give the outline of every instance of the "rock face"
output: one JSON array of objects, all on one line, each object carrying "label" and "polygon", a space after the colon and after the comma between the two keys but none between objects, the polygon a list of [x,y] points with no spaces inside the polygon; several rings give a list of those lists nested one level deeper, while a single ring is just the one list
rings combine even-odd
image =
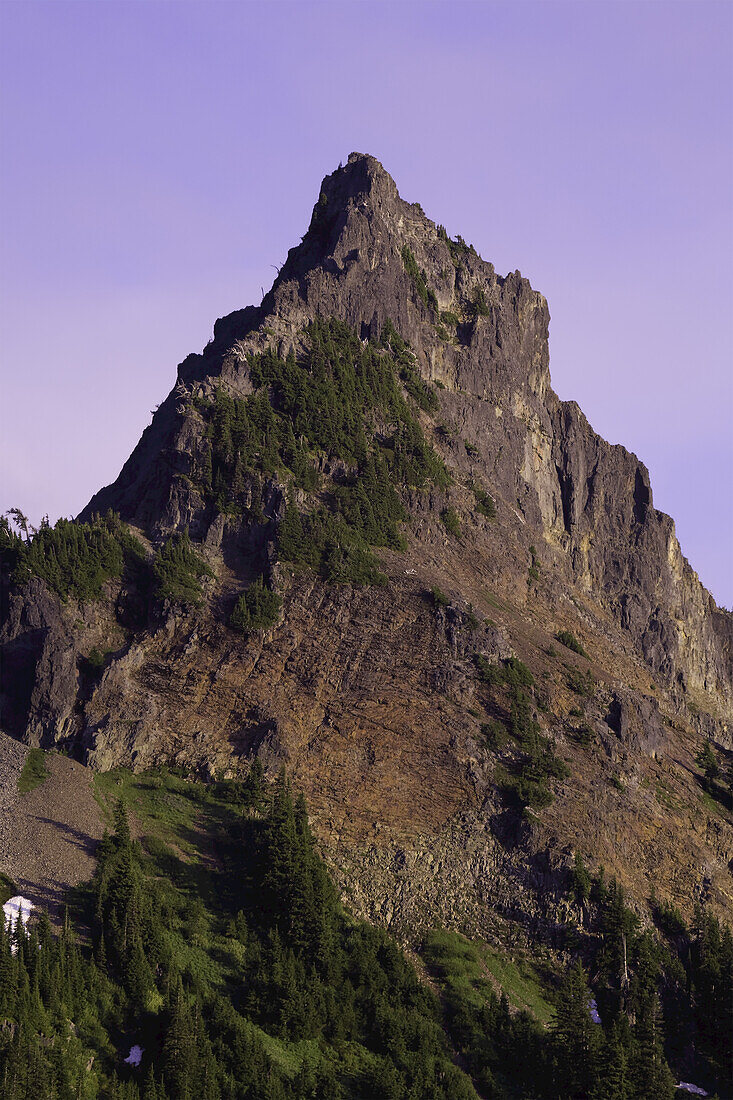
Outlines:
[{"label": "rock face", "polygon": [[[13,686],[5,688],[5,730],[32,743],[74,742],[97,768],[171,759],[213,773],[242,768],[256,752],[271,771],[283,763],[306,791],[324,850],[362,911],[404,925],[434,917],[480,927],[516,906],[519,885],[528,919],[553,922],[572,848],[614,870],[638,900],[652,885],[685,907],[704,895],[723,910],[731,901],[728,861],[733,857],[731,815],[708,819],[693,778],[695,752],[703,735],[712,735],[721,750],[733,749],[733,616],[717,608],[680,552],[671,518],[654,509],[648,471],[634,455],[597,437],[575,402],[560,402],[550,386],[547,303],[517,271],[503,278],[460,239],[452,242],[418,207],[402,200],[391,177],[373,157],[356,154],[323,182],[310,227],[261,303],[218,320],[208,348],[179,364],[177,381],[114,484],[97,493],[80,518],[113,509],[154,543],[186,527],[214,571],[202,609],[170,612],[144,629],[121,630],[113,585],[98,605],[63,605],[37,581],[11,593],[2,629]],[[220,513],[204,498],[191,471],[206,428],[195,403],[221,389],[237,397],[253,392],[248,356],[271,346],[283,357],[302,348],[304,328],[316,317],[340,317],[364,340],[378,338],[388,319],[413,348],[422,378],[436,385],[440,413],[422,426],[454,477],[450,488],[406,491],[408,549],[380,554],[389,583],[380,589],[337,586],[275,564],[274,535],[287,492],[275,477],[261,488],[265,526]],[[547,697],[540,722],[570,761],[573,779],[558,790],[555,803],[519,826],[508,819],[497,792],[496,761],[481,733],[483,700],[473,664],[476,652],[494,661],[516,653],[529,665]],[[227,628],[225,608],[264,563],[273,573],[285,604],[279,625],[245,640]],[[97,681],[83,683],[78,662],[94,643],[114,653]],[[553,644],[554,633],[567,628],[583,641],[588,660]],[[476,511],[477,486],[497,501],[495,521]],[[439,517],[448,506],[460,517],[461,538],[451,538]],[[569,690],[573,669],[593,676],[593,692]],[[435,607],[426,594],[437,584],[448,595],[448,607]],[[579,712],[595,748],[578,747]],[[604,838],[587,818],[589,804],[604,820]],[[637,854],[652,834],[655,850]]]}]

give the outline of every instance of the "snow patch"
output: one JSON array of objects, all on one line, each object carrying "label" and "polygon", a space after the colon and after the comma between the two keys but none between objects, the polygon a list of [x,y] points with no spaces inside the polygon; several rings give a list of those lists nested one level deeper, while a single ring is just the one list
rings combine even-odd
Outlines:
[{"label": "snow patch", "polygon": [[124,1061],[124,1063],[135,1067],[139,1067],[145,1049],[136,1044],[131,1047],[129,1055]]},{"label": "snow patch", "polygon": [[[18,924],[21,922],[24,928],[27,924],[30,914],[34,907],[33,903],[28,899],[19,895],[11,898],[3,905],[3,912],[6,926],[11,933],[18,928]],[[17,952],[17,945],[11,944],[11,951],[13,955]]]}]

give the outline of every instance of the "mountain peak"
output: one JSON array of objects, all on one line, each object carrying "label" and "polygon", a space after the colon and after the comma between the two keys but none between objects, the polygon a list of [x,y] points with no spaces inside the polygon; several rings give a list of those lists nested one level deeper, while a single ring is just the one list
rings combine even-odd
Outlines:
[{"label": "mountain peak", "polygon": [[345,165],[340,165],[338,169],[324,178],[321,187],[321,193],[326,195],[329,201],[341,203],[365,194],[398,200],[399,196],[395,182],[378,159],[368,154],[351,152]]}]

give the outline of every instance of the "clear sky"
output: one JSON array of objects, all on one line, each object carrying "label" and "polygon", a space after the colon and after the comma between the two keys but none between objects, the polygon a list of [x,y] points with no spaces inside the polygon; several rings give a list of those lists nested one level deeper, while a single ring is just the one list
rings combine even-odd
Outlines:
[{"label": "clear sky", "polygon": [[208,342],[215,317],[259,300],[285,256],[305,231],[321,179],[354,149],[380,158],[407,200],[420,202],[429,216],[465,238],[502,273],[518,268],[549,298],[552,383],[562,398],[575,398],[600,434],[635,451],[650,468],[656,506],[674,515],[683,551],[721,604],[733,607],[733,3],[667,2],[340,2],[7,2],[0,4],[0,253],[2,408],[0,510],[18,505],[34,518],[76,514],[97,488],[113,479],[174,380],[176,363]]}]

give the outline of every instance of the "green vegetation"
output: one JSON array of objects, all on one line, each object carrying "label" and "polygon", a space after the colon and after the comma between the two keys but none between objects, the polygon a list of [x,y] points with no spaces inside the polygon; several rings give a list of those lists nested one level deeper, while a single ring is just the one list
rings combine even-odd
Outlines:
[{"label": "green vegetation", "polygon": [[[292,351],[284,361],[271,350],[247,360],[256,392],[245,399],[232,398],[219,390],[212,401],[197,404],[207,423],[205,450],[196,460],[195,476],[206,497],[221,511],[241,511],[247,484],[259,505],[262,476],[289,475],[293,485],[312,493],[322,481],[314,463],[316,451],[343,462],[347,470],[338,476],[328,497],[304,515],[291,502],[277,533],[280,558],[316,569],[327,580],[362,584],[379,583],[385,580],[370,547],[405,548],[398,526],[407,517],[398,495],[401,487],[447,486],[450,480],[442,461],[425,439],[411,402],[430,413],[438,407],[435,392],[420,376],[411,350],[387,321],[378,344],[364,344],[350,327],[336,320],[317,320],[306,331],[307,348],[298,361]],[[264,515],[251,509],[251,519],[262,523]]]},{"label": "green vegetation", "polygon": [[391,355],[396,366],[400,378],[404,385],[407,392],[421,409],[429,413],[436,412],[440,405],[434,390],[421,376],[417,368],[414,354],[411,350],[408,343],[399,336],[391,322],[387,320],[382,331],[381,342]]},{"label": "green vegetation", "polygon": [[696,763],[704,773],[704,777],[708,784],[713,784],[720,774],[720,769],[713,749],[710,741],[705,741],[695,758]]},{"label": "green vegetation", "polygon": [[[570,926],[554,928],[571,960],[566,969],[515,949],[512,953],[444,931],[431,932],[422,944],[421,956],[440,993],[440,1004],[414,972],[389,935],[347,916],[314,846],[302,797],[293,798],[284,774],[270,786],[257,759],[246,778],[203,784],[163,768],[136,775],[124,769],[97,776],[95,789],[114,829],[100,844],[93,882],[75,892],[72,915],[55,937],[44,914],[28,931],[0,929],[0,1076],[7,1100],[305,1100],[309,1098],[475,1100],[475,1089],[493,1100],[673,1100],[671,1066],[687,1068],[684,1076],[724,1095],[733,1042],[733,939],[729,928],[698,908],[689,927],[674,906],[651,902],[657,931],[643,928],[616,881],[588,872],[578,852],[567,885],[585,915],[583,938]],[[531,688],[529,669],[518,662],[506,667],[509,681]],[[134,1042],[145,1050],[139,1069],[122,1062]],[[139,842],[131,839],[130,814],[143,832]],[[445,1034],[470,1078],[452,1060]],[[591,996],[603,1023],[591,1020]],[[6,879],[0,890],[17,892]]]},{"label": "green vegetation", "polygon": [[572,736],[578,743],[584,747],[588,747],[596,741],[596,733],[588,724],[584,723],[572,732]]},{"label": "green vegetation", "polygon": [[[398,498],[392,497],[391,491],[386,500],[377,498],[365,504],[363,512],[358,509],[358,497],[356,507],[348,509],[352,519],[358,520],[358,525],[350,525],[342,513],[334,514],[325,507],[321,507],[304,517],[292,503],[288,505],[278,530],[278,554],[281,560],[307,566],[319,572],[323,579],[331,583],[384,584],[387,578],[379,571],[379,563],[370,549],[361,523],[373,531],[375,544],[390,545],[401,549],[403,545],[396,525],[402,513]],[[366,496],[364,481],[358,481],[356,489],[357,494]],[[377,517],[373,507],[377,504]],[[341,497],[342,503],[349,497]]]},{"label": "green vegetation", "polygon": [[554,1018],[553,990],[547,980],[547,974],[535,963],[524,957],[511,957],[506,953],[487,947],[481,947],[480,952],[483,963],[506,995],[512,1007],[527,1010],[542,1026],[548,1026]]},{"label": "green vegetation", "polygon": [[90,670],[97,672],[101,671],[106,663],[107,655],[110,651],[102,651],[97,647],[93,647],[86,658],[87,664]]},{"label": "green vegetation", "polygon": [[476,511],[490,519],[496,518],[496,508],[494,500],[487,492],[477,487],[473,486],[472,490],[476,501]]},{"label": "green vegetation", "polygon": [[684,810],[685,806],[683,802],[677,797],[669,784],[663,778],[656,781],[655,792],[655,796],[658,802],[674,812],[680,812]]},{"label": "green vegetation", "polygon": [[0,872],[0,906],[12,897],[18,895],[19,891],[17,885],[6,875]]},{"label": "green vegetation", "polygon": [[477,255],[476,251],[472,245],[468,245],[460,235],[457,235],[455,239],[450,239],[444,226],[438,224],[437,229],[438,236],[448,245],[454,267],[458,268],[465,261],[465,257],[470,254]]},{"label": "green vegetation", "polygon": [[500,751],[506,746],[508,739],[508,733],[506,728],[502,722],[496,719],[491,719],[490,721],[481,725],[481,732],[485,739],[487,746],[494,752]]},{"label": "green vegetation", "polygon": [[[673,906],[653,906],[655,919],[665,938],[645,929],[625,903],[624,892],[614,879],[607,884],[603,870],[591,877],[578,852],[569,882],[577,904],[584,907],[588,928],[581,958],[578,952],[559,980],[554,970],[443,931],[431,933],[422,947],[423,958],[442,995],[445,1026],[481,1094],[496,1100],[531,1097],[535,1100],[674,1100],[674,1081],[669,1064],[688,1067],[684,1076],[726,1096],[733,1036],[733,939],[729,928],[698,909],[690,930]],[[600,1023],[591,1018],[591,998],[596,1002]]]},{"label": "green vegetation", "polygon": [[[492,705],[501,707],[502,719],[486,725],[482,730],[490,748],[497,751],[504,747],[509,737],[516,743],[517,748],[513,754],[512,773],[499,773],[500,783],[506,796],[523,808],[540,809],[550,804],[554,797],[548,785],[550,779],[565,779],[569,774],[569,769],[555,753],[552,742],[540,733],[540,727],[532,712],[532,705],[535,688],[532,673],[519,658],[511,658],[500,664],[493,664],[481,655],[476,655],[475,662],[480,680],[489,687],[506,689],[500,704],[497,697],[492,700]],[[503,733],[497,729],[500,724],[503,728]]]},{"label": "green vegetation", "polygon": [[490,315],[490,310],[486,301],[483,289],[477,285],[474,289],[471,298],[471,307],[472,311],[477,318],[479,316],[486,317]]},{"label": "green vegetation", "polygon": [[584,863],[582,856],[580,852],[576,852],[574,858],[574,865],[571,877],[573,891],[577,905],[584,905],[588,900],[590,895],[591,881],[591,877]]},{"label": "green vegetation", "polygon": [[404,245],[401,251],[402,259],[407,272],[419,297],[425,306],[438,314],[438,303],[434,292],[428,287],[425,272],[418,267],[415,257],[408,246]]},{"label": "green vegetation", "polygon": [[[313,321],[304,334],[308,346],[298,361],[292,350],[284,361],[271,349],[248,359],[251,379],[257,391],[245,399],[233,398],[219,389],[212,400],[197,403],[208,424],[205,451],[197,457],[195,474],[208,498],[233,510],[241,510],[240,498],[247,479],[257,470],[271,477],[278,469],[292,474],[295,484],[311,492],[319,481],[311,455],[318,450],[358,468],[375,449],[378,428],[384,454],[399,479],[404,480],[406,457],[406,445],[423,435],[400,389],[399,378],[418,405],[429,410],[437,408],[437,397],[416,371],[413,354],[388,322],[380,345],[362,342],[350,326],[334,319]],[[438,458],[434,455],[407,483],[420,485],[428,480],[448,478]],[[383,433],[383,427],[392,427],[392,435]]]},{"label": "green vegetation", "polygon": [[[575,637],[570,631],[564,630],[560,630],[555,634],[555,638],[567,648],[588,659],[588,655],[581,643]],[[535,556],[533,553],[533,560]]]},{"label": "green vegetation", "polygon": [[531,545],[529,549],[531,558],[531,563],[528,570],[528,578],[530,582],[535,582],[539,580],[540,572],[540,568],[536,549],[534,545]]},{"label": "green vegetation", "polygon": [[440,319],[443,324],[453,328],[457,327],[460,322],[458,316],[454,313],[450,311],[442,311],[440,317]]},{"label": "green vegetation", "polygon": [[[12,569],[15,582],[23,585],[33,576],[39,577],[64,600],[70,597],[82,600],[100,598],[105,580],[121,577],[126,567],[138,565],[144,560],[143,548],[115,513],[110,512],[104,517],[95,516],[89,523],[81,523],[60,518],[53,528],[46,522],[24,540],[12,530],[6,517],[0,517],[0,554]],[[15,508],[14,513],[24,518]]]},{"label": "green vegetation", "polygon": [[430,594],[434,607],[438,608],[447,607],[450,603],[450,599],[437,585],[430,589]]},{"label": "green vegetation", "polygon": [[495,595],[487,589],[484,593],[485,598],[490,607],[496,610],[507,610],[507,605]]},{"label": "green vegetation", "polygon": [[241,594],[229,619],[229,625],[234,629],[247,634],[256,630],[267,630],[277,622],[282,604],[282,598],[266,586],[263,579],[260,575],[245,592]]},{"label": "green vegetation", "polygon": [[704,774],[699,780],[702,790],[702,799],[707,809],[717,814],[721,813],[721,807],[733,812],[733,755],[728,752],[721,762],[717,757],[712,741],[706,739],[696,755],[695,762]]},{"label": "green vegetation", "polygon": [[446,507],[441,512],[441,520],[449,534],[456,538],[460,538],[461,532],[460,520],[456,511],[451,507]]},{"label": "green vegetation", "polygon": [[187,532],[177,537],[173,536],[167,540],[157,552],[154,559],[152,570],[156,585],[156,596],[162,600],[167,600],[183,606],[197,606],[201,604],[203,595],[200,579],[205,576],[212,576],[211,570],[195,552]]},{"label": "green vegetation", "polygon": [[[65,601],[69,596],[82,600],[100,598],[105,581],[125,575],[132,581],[137,594],[134,618],[146,617],[150,599],[167,600],[185,606],[197,606],[202,600],[201,578],[212,572],[195,552],[187,533],[169,538],[158,550],[151,563],[147,561],[143,547],[116,514],[110,511],[103,517],[95,516],[88,524],[60,519],[54,528],[44,524],[25,541],[12,531],[5,517],[0,518],[0,551],[12,567],[15,583],[25,583],[33,576],[38,576]],[[107,654],[94,647],[82,663],[87,675],[97,675],[104,666]]]},{"label": "green vegetation", "polygon": [[569,665],[565,665],[565,678],[567,687],[574,692],[582,697],[588,698],[593,695],[595,688],[595,680],[589,668],[585,670]]},{"label": "green vegetation", "polygon": [[25,794],[31,791],[43,783],[48,775],[45,762],[45,753],[39,748],[35,747],[29,749],[17,784],[19,793]]},{"label": "green vegetation", "polygon": [[[423,956],[431,974],[440,986],[445,1006],[445,1025],[457,1049],[462,1056],[481,1095],[494,1098],[549,1096],[555,1094],[535,1091],[547,1075],[551,1066],[546,1035],[540,1023],[525,1007],[529,998],[537,1008],[543,1021],[552,1017],[552,1009],[535,977],[521,975],[518,966],[497,953],[470,942],[456,934],[439,931],[428,936],[423,947]],[[513,1003],[522,1009],[513,1014],[502,978],[511,988]],[[502,993],[495,992],[492,977],[502,985]]]},{"label": "green vegetation", "polygon": [[[30,932],[13,932],[17,953],[11,955],[11,936],[0,929],[0,1072],[5,1100],[265,1100],[426,1097],[436,1100],[476,1100],[469,1078],[451,1063],[435,1000],[386,933],[345,916],[330,878],[315,851],[302,798],[294,800],[283,775],[273,788],[264,784],[260,768],[242,782],[192,783],[163,770],[138,776],[120,772],[101,778],[100,795],[123,795],[106,801],[115,829],[99,844],[97,872],[89,886],[78,892],[75,915],[55,938],[45,914]],[[139,1070],[122,1063],[133,1042],[145,1049]],[[128,812],[132,809],[146,831],[141,843],[131,839]]]}]

